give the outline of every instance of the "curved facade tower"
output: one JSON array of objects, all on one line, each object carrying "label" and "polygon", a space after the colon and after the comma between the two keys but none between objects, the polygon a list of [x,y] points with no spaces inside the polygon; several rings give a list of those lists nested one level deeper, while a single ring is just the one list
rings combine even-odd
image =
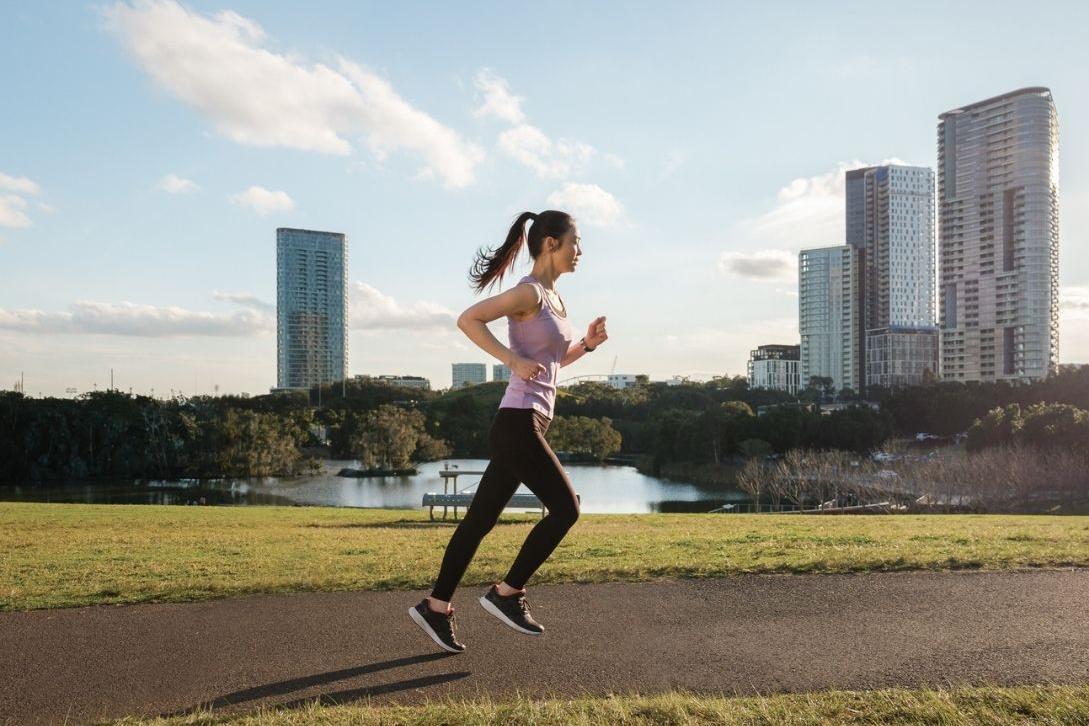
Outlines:
[{"label": "curved facade tower", "polygon": [[1048,88],[1031,86],[940,114],[938,128],[938,187],[939,209],[941,361],[942,378],[952,381],[1039,380],[1057,369],[1059,342],[1059,300],[1058,123],[1055,105]]}]

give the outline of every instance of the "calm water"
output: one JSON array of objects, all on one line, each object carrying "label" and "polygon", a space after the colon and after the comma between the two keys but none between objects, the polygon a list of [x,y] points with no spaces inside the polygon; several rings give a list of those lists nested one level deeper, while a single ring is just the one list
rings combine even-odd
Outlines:
[{"label": "calm water", "polygon": [[[324,471],[316,476],[210,480],[128,481],[124,480],[71,484],[53,484],[48,487],[0,486],[0,500],[99,503],[186,504],[204,499],[209,504],[259,505],[264,504],[391,508],[419,508],[425,492],[443,492],[443,482],[438,473],[445,466],[466,471],[481,471],[488,465],[486,460],[452,459],[418,465],[419,473],[413,476],[360,478],[340,477],[336,474],[343,467],[358,468],[359,462],[348,460],[327,460],[323,462]],[[709,489],[644,475],[631,466],[602,466],[583,464],[564,464],[576,490],[581,495],[582,511],[600,513],[681,512],[704,512],[729,501],[747,501],[747,494],[731,489]],[[461,475],[456,482],[459,490],[476,485],[480,475]],[[523,485],[518,492],[528,492]]]}]

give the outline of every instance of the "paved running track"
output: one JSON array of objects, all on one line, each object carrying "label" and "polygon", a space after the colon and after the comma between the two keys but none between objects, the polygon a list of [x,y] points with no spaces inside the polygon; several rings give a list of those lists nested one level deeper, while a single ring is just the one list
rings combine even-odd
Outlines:
[{"label": "paved running track", "polygon": [[406,610],[425,594],[421,591],[260,595],[197,603],[90,607],[0,614],[0,724],[88,723],[121,716],[180,713],[206,703],[225,710],[248,710],[260,705],[293,705],[319,697],[332,704],[371,696],[375,702],[411,703],[442,696],[570,695],[660,691],[676,687],[717,694],[964,684],[1089,683],[1089,569],[1006,572],[930,572],[841,575],[756,575],[710,580],[530,586],[528,600],[547,632],[536,638],[519,634],[485,613],[476,600],[484,588],[461,587],[454,600],[466,653],[454,655],[439,651],[409,619]]}]

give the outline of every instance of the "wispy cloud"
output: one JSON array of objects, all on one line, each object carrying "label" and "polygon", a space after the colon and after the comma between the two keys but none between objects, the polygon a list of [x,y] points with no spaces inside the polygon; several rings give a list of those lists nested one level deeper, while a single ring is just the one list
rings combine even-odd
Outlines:
[{"label": "wispy cloud", "polygon": [[554,142],[540,129],[529,124],[520,124],[500,133],[498,142],[499,148],[509,157],[534,171],[539,177],[561,179],[582,171],[589,160],[597,153],[592,146],[581,142],[562,139]]},{"label": "wispy cloud", "polygon": [[400,97],[389,82],[346,58],[338,56],[335,68],[321,63],[308,64],[295,55],[281,54],[266,47],[266,34],[257,22],[228,10],[209,16],[190,10],[171,0],[138,0],[134,3],[120,2],[103,11],[108,27],[116,34],[146,72],[179,99],[199,110],[223,136],[246,145],[291,148],[346,156],[354,151],[349,137],[363,135],[367,147],[379,160],[392,151],[407,150],[422,156],[425,165],[449,187],[464,187],[472,182],[477,163],[483,158],[483,151]]},{"label": "wispy cloud", "polygon": [[0,190],[33,195],[39,194],[41,189],[38,184],[26,177],[14,177],[0,172]]},{"label": "wispy cloud", "polygon": [[607,227],[617,226],[625,211],[620,202],[611,194],[595,184],[567,183],[560,189],[550,194],[547,201],[551,207],[567,211],[579,220],[596,226]]},{"label": "wispy cloud", "polygon": [[161,190],[173,194],[183,194],[192,193],[199,190],[200,187],[193,181],[170,173],[165,176],[158,182],[157,187]]},{"label": "wispy cloud", "polygon": [[[479,117],[493,117],[509,123],[509,127],[501,132],[498,139],[498,147],[505,155],[530,169],[541,178],[565,179],[573,174],[579,174],[598,153],[594,147],[581,141],[566,139],[553,140],[542,130],[529,122],[522,108],[522,98],[513,94],[507,81],[488,68],[479,70],[474,82],[478,90],[482,92],[484,100],[473,114]],[[614,155],[610,155],[613,160],[619,159]]]},{"label": "wispy cloud", "polygon": [[1084,320],[1089,319],[1089,286],[1063,286],[1060,291],[1060,299],[1063,316],[1072,319]]},{"label": "wispy cloud", "polygon": [[275,329],[271,316],[248,309],[228,314],[221,314],[193,311],[174,306],[155,306],[129,302],[111,303],[88,301],[77,301],[66,312],[47,312],[36,310],[0,310],[0,328],[35,334],[101,334],[155,338],[189,336],[249,336],[267,333]]},{"label": "wispy cloud", "polygon": [[276,305],[259,299],[254,295],[247,293],[232,293],[216,291],[213,294],[213,299],[221,301],[230,302],[244,307],[263,312],[275,314],[276,310]]},{"label": "wispy cloud", "polygon": [[505,79],[498,76],[490,69],[484,68],[479,71],[474,80],[474,85],[483,95],[483,100],[481,104],[472,114],[476,117],[493,117],[515,125],[522,124],[525,120],[525,115],[521,108],[522,98],[512,94],[508,83]]},{"label": "wispy cloud", "polygon": [[26,177],[15,177],[0,172],[0,191],[15,192],[11,194],[0,194],[0,227],[17,228],[24,228],[32,225],[32,221],[26,212],[29,204],[22,195],[37,195],[42,191],[38,184]]},{"label": "wispy cloud", "polygon": [[724,274],[761,281],[789,282],[797,279],[797,256],[787,251],[773,249],[753,252],[723,252],[719,259],[719,270]]},{"label": "wispy cloud", "polygon": [[16,195],[2,195],[0,198],[0,226],[12,228],[23,228],[31,226],[32,222],[25,212],[28,203],[21,197]]},{"label": "wispy cloud", "polygon": [[416,331],[434,329],[453,329],[456,325],[456,316],[453,311],[435,303],[420,301],[405,305],[368,284],[358,281],[351,284],[349,318],[351,328],[362,330],[385,330]]},{"label": "wispy cloud", "polygon": [[[775,207],[759,217],[743,221],[739,227],[740,235],[762,241],[788,245],[793,250],[816,245],[838,244],[845,242],[845,173],[850,170],[874,165],[855,160],[838,163],[834,169],[816,176],[796,178],[778,190]],[[907,164],[894,158],[883,160],[879,164]]]},{"label": "wispy cloud", "polygon": [[290,211],[294,209],[295,205],[294,201],[286,192],[269,190],[259,186],[252,186],[244,192],[233,195],[230,198],[233,203],[249,207],[262,216],[272,213]]}]

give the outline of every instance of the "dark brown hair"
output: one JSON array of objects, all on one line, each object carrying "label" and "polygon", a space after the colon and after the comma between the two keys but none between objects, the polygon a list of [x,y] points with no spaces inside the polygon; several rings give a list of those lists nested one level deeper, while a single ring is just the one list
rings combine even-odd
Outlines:
[{"label": "dark brown hair", "polygon": [[[473,288],[479,293],[497,281],[501,281],[507,270],[512,267],[522,244],[528,240],[529,253],[534,260],[539,256],[544,238],[549,236],[558,239],[570,229],[573,221],[570,215],[561,211],[547,210],[539,213],[523,212],[515,220],[504,242],[497,250],[478,250],[470,272],[470,280]],[[532,221],[527,234],[525,227],[526,221]]]}]

